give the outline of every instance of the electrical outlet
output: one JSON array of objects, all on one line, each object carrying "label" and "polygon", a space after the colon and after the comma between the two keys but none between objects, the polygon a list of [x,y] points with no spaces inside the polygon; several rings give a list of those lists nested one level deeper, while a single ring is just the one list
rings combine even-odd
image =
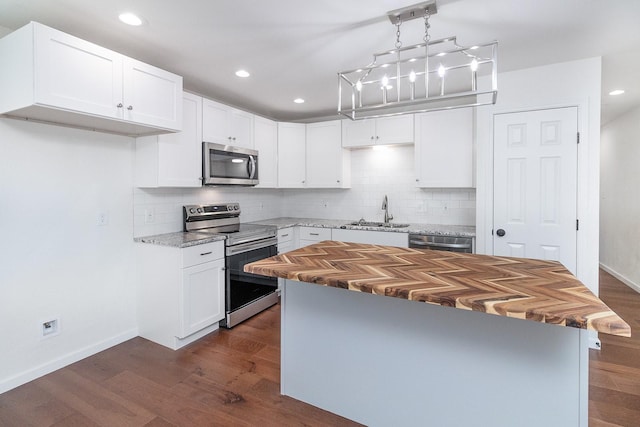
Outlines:
[{"label": "electrical outlet", "polygon": [[45,321],[41,323],[41,336],[44,337],[49,337],[54,336],[59,334],[59,320],[57,319],[50,319],[52,320]]},{"label": "electrical outlet", "polygon": [[145,209],[144,215],[145,221],[145,223],[151,223],[155,222],[155,209],[153,208],[147,208],[149,209]]},{"label": "electrical outlet", "polygon": [[104,226],[108,225],[109,218],[108,216],[108,212],[106,211],[99,211],[96,217],[96,225],[99,226]]}]

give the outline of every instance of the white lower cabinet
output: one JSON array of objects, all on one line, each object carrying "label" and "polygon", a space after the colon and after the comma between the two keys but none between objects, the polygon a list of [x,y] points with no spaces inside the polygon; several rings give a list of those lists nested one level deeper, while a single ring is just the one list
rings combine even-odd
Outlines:
[{"label": "white lower cabinet", "polygon": [[298,243],[297,248],[301,248],[321,241],[328,240],[332,240],[332,232],[331,228],[326,228],[312,227],[300,226],[298,232]]},{"label": "white lower cabinet", "polygon": [[140,336],[172,349],[178,349],[217,329],[219,321],[224,318],[225,288],[225,275],[224,242],[220,241],[180,249],[172,247],[140,243],[136,246],[139,266],[138,289],[138,323]]},{"label": "white lower cabinet", "polygon": [[332,229],[332,240],[355,243],[374,244],[402,247],[408,247],[408,233],[402,232],[392,232],[360,230],[344,229]]}]

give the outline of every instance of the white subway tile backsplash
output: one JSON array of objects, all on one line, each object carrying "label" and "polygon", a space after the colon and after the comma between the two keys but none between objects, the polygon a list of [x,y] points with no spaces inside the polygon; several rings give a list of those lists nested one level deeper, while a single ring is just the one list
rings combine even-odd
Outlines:
[{"label": "white subway tile backsplash", "polygon": [[[384,151],[374,151],[370,149],[353,150],[351,154],[352,189],[295,189],[279,190],[236,187],[214,187],[179,189],[133,189],[134,236],[139,236],[171,232],[182,230],[182,205],[224,202],[239,202],[242,210],[241,221],[248,222],[284,216],[316,218],[356,220],[362,217],[369,220],[383,220],[382,201],[385,194],[389,197],[389,212],[394,215],[394,222],[469,225],[475,225],[475,189],[422,189],[415,186],[413,146],[396,146]],[[145,209],[154,209],[154,223],[145,222]]]}]

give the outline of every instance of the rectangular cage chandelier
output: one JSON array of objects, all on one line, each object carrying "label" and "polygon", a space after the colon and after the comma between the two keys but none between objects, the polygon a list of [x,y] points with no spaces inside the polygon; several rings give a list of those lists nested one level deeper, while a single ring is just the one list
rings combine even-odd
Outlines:
[{"label": "rectangular cage chandelier", "polygon": [[[338,113],[353,120],[476,106],[495,104],[497,97],[497,41],[463,47],[457,43],[455,36],[430,41],[429,28],[429,17],[437,13],[435,0],[426,2],[388,12],[389,19],[397,28],[395,49],[375,54],[372,62],[364,67],[338,73]],[[400,38],[401,23],[423,17],[425,30],[423,42],[403,48]],[[478,79],[479,75],[488,77]]]}]

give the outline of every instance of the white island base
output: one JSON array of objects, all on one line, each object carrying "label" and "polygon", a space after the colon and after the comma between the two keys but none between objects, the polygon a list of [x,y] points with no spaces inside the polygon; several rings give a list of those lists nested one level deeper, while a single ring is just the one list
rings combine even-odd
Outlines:
[{"label": "white island base", "polygon": [[369,426],[418,426],[567,427],[588,425],[588,334],[584,330],[492,315],[287,280],[283,290],[282,315],[281,393]]}]

